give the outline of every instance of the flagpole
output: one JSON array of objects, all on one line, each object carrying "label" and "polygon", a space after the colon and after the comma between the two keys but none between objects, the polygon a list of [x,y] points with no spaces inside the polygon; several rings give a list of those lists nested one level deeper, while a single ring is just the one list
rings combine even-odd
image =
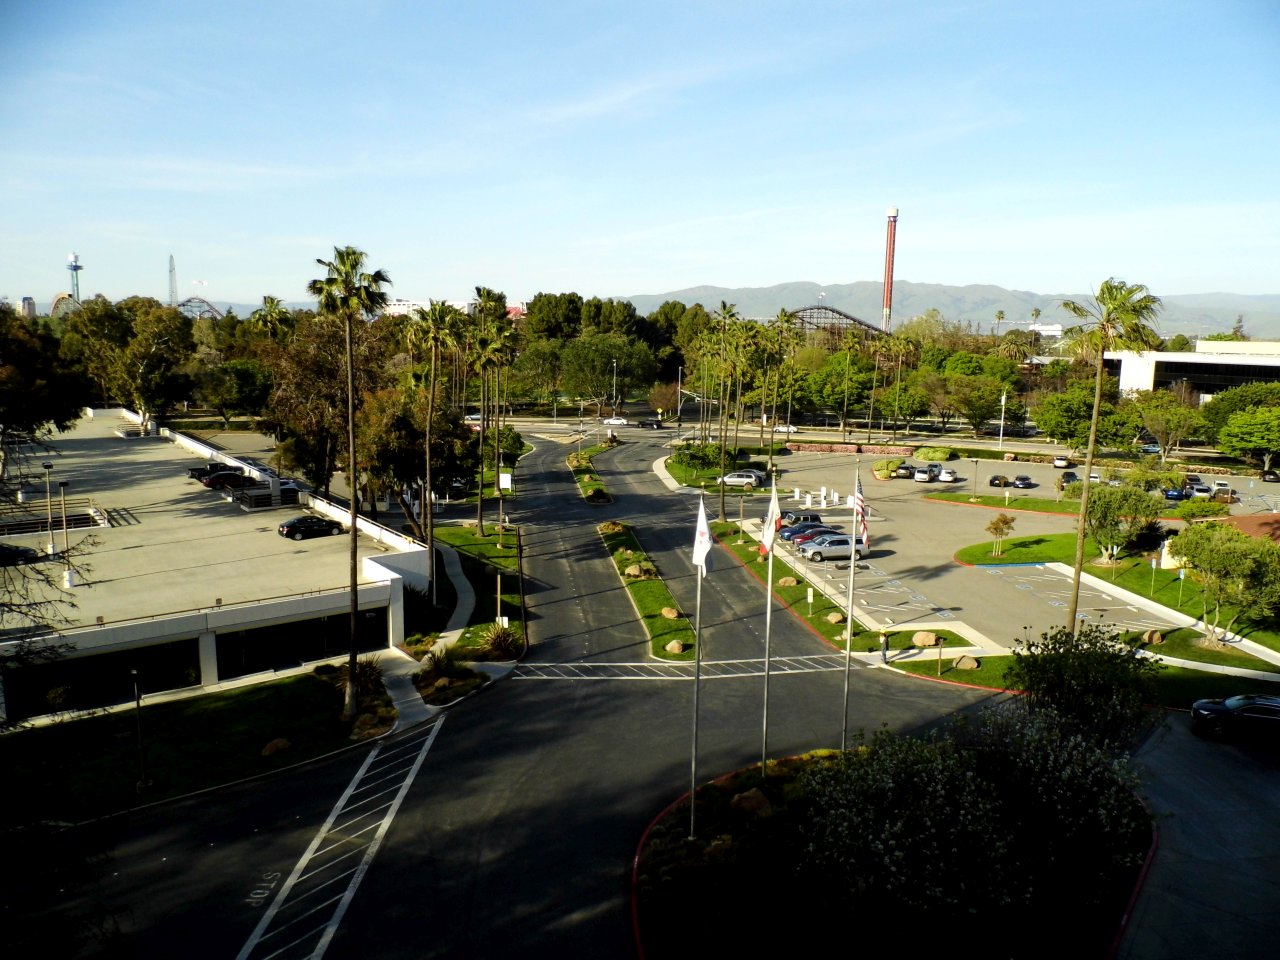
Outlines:
[{"label": "flagpole", "polygon": [[861,512],[859,505],[862,494],[860,482],[860,458],[855,463],[855,479],[853,501],[852,544],[848,581],[846,626],[845,635],[845,666],[841,742],[841,752],[845,751],[847,747],[848,720],[851,666],[851,636],[854,619],[853,610],[856,568],[857,564],[857,544],[861,528]]},{"label": "flagpole", "polygon": [[762,778],[765,774],[765,765],[767,757],[770,664],[771,626],[773,571],[774,550],[770,548],[768,553],[767,568],[766,613],[765,648],[765,660],[761,768]]},{"label": "flagpole", "polygon": [[703,573],[701,568],[697,568],[697,580],[695,618],[695,681],[693,703],[693,715],[691,765],[690,809],[689,840],[695,839],[698,744],[699,722],[700,667],[701,661],[701,606]]}]

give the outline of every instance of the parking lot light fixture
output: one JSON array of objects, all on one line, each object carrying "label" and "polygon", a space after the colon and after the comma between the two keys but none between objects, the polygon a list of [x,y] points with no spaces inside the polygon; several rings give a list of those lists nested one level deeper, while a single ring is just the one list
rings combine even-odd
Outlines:
[{"label": "parking lot light fixture", "polygon": [[978,460],[975,456],[975,458],[970,458],[973,466],[972,474],[973,480],[973,493],[969,501],[975,503],[979,500],[977,492]]},{"label": "parking lot light fixture", "polygon": [[51,556],[56,553],[56,545],[54,541],[54,536],[52,522],[52,510],[50,477],[53,466],[52,462],[43,462],[42,466],[45,474],[46,488],[47,523],[47,554]]}]

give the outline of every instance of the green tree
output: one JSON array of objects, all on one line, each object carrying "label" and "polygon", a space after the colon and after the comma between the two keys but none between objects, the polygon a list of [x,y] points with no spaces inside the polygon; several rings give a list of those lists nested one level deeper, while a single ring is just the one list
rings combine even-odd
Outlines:
[{"label": "green tree", "polygon": [[1002,541],[1009,536],[1017,519],[1008,514],[1000,513],[987,525],[986,530],[993,538],[993,544],[992,557],[1002,557]]},{"label": "green tree", "polygon": [[1137,407],[1143,425],[1161,447],[1160,460],[1163,465],[1169,454],[1185,439],[1195,434],[1202,424],[1202,419],[1197,410],[1187,407],[1171,390],[1143,391],[1129,400]]},{"label": "green tree", "polygon": [[1135,539],[1155,525],[1163,508],[1163,498],[1158,498],[1135,486],[1099,486],[1086,500],[1082,495],[1082,510],[1086,510],[1085,529],[1102,551],[1103,557],[1112,563],[1116,560],[1121,550],[1130,545]]},{"label": "green tree", "polygon": [[1264,470],[1271,469],[1272,459],[1280,449],[1280,407],[1272,406],[1254,408],[1233,413],[1218,433],[1217,442],[1218,448],[1229,455],[1260,464]]},{"label": "green tree", "polygon": [[[1209,521],[1191,524],[1170,541],[1168,550],[1196,573],[1202,587],[1203,609],[1202,619],[1210,628],[1211,636],[1217,637],[1220,630],[1227,633],[1242,619],[1256,622],[1271,617],[1280,603],[1280,546],[1269,539],[1251,537],[1226,524]],[[1229,619],[1222,623],[1224,612]]]},{"label": "green tree", "polygon": [[[1151,350],[1160,342],[1152,324],[1161,305],[1160,299],[1150,294],[1146,287],[1110,278],[1100,285],[1091,303],[1080,303],[1069,300],[1063,301],[1062,308],[1081,322],[1067,330],[1064,340],[1069,351],[1077,356],[1092,360],[1095,368],[1095,389],[1084,468],[1086,477],[1092,470],[1102,409],[1105,351],[1121,349]],[[1067,614],[1068,628],[1076,628],[1081,573],[1083,568],[1085,535],[1091,484],[1086,483],[1082,494],[1070,599]]]},{"label": "green tree", "polygon": [[991,377],[981,375],[947,374],[951,404],[970,425],[975,432],[979,432],[988,421],[998,418],[1002,408],[1001,399],[1007,388],[999,381]]},{"label": "green tree", "polygon": [[0,303],[0,479],[8,474],[10,443],[16,439],[32,437],[44,441],[52,431],[66,431],[79,417],[86,394],[82,382],[68,371],[59,357],[58,344],[50,334],[35,331],[6,304]]},{"label": "green tree", "polygon": [[1124,749],[1146,724],[1146,705],[1153,700],[1155,680],[1162,668],[1157,660],[1139,655],[1137,639],[1127,639],[1101,626],[1085,625],[1074,631],[1071,626],[1060,627],[1018,644],[1005,676],[1006,685],[1024,692],[1028,706],[1034,710],[1049,708],[1069,731],[1099,746]]},{"label": "green tree", "polygon": [[154,306],[136,304],[129,344],[116,353],[114,368],[114,392],[132,403],[144,423],[156,415],[163,415],[176,403],[190,395],[192,383],[183,370],[194,349],[192,321],[177,310],[151,301]]},{"label": "green tree", "polygon": [[1211,443],[1217,443],[1219,432],[1233,414],[1257,407],[1280,406],[1280,382],[1257,382],[1230,388],[1219,393],[1203,405],[1200,411],[1204,421],[1204,437]]},{"label": "green tree", "polygon": [[1164,349],[1170,352],[1191,352],[1194,348],[1194,343],[1185,335],[1180,333],[1174,336],[1167,341]]},{"label": "green tree", "polygon": [[357,468],[356,418],[357,401],[356,390],[355,329],[356,323],[367,323],[385,307],[389,296],[382,290],[392,282],[383,270],[366,271],[366,253],[350,246],[335,249],[332,262],[317,258],[316,263],[326,269],[326,276],[309,282],[306,290],[317,299],[321,313],[336,317],[342,322],[345,342],[347,452],[350,495],[349,528],[350,649],[343,719],[352,720],[357,710],[356,680],[358,659],[358,591],[357,530],[359,490]]}]

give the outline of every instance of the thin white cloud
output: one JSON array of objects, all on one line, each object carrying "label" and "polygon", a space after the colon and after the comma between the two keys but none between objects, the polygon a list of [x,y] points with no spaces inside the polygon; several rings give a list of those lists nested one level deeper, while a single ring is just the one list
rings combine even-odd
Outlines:
[{"label": "thin white cloud", "polygon": [[659,96],[699,86],[722,75],[723,70],[715,66],[703,66],[695,69],[658,73],[647,77],[618,83],[591,91],[583,96],[532,108],[527,114],[528,120],[538,125],[573,123],[626,113],[639,105],[656,100]]}]

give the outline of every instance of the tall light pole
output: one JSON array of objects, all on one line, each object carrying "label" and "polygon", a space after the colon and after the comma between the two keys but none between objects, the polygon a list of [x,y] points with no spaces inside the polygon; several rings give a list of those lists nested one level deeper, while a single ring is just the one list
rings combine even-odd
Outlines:
[{"label": "tall light pole", "polygon": [[683,373],[683,366],[678,366],[678,373],[677,395],[676,418],[676,423],[677,431],[679,431],[682,422],[681,411],[683,400],[683,391],[682,387]]},{"label": "tall light pole", "polygon": [[971,498],[971,502],[978,502],[977,486],[978,470],[978,458],[970,458],[972,465],[973,489],[973,493]]},{"label": "tall light pole", "polygon": [[612,403],[612,408],[613,416],[617,417],[617,359],[612,360],[613,368]]},{"label": "tall light pole", "polygon": [[63,577],[64,588],[74,587],[74,574],[70,565],[68,532],[66,508],[66,491],[69,481],[59,480],[61,507],[61,521],[63,537],[63,555],[65,566]]},{"label": "tall light pole", "polygon": [[1005,424],[1005,411],[1007,399],[1007,389],[1002,391],[1001,401],[1001,415],[999,437],[998,446],[998,450],[1003,450],[1003,439]]},{"label": "tall light pole", "polygon": [[54,541],[54,536],[52,524],[52,510],[50,476],[54,465],[50,462],[43,462],[42,466],[45,472],[46,490],[47,522],[47,554],[51,556],[56,553],[56,545]]}]

